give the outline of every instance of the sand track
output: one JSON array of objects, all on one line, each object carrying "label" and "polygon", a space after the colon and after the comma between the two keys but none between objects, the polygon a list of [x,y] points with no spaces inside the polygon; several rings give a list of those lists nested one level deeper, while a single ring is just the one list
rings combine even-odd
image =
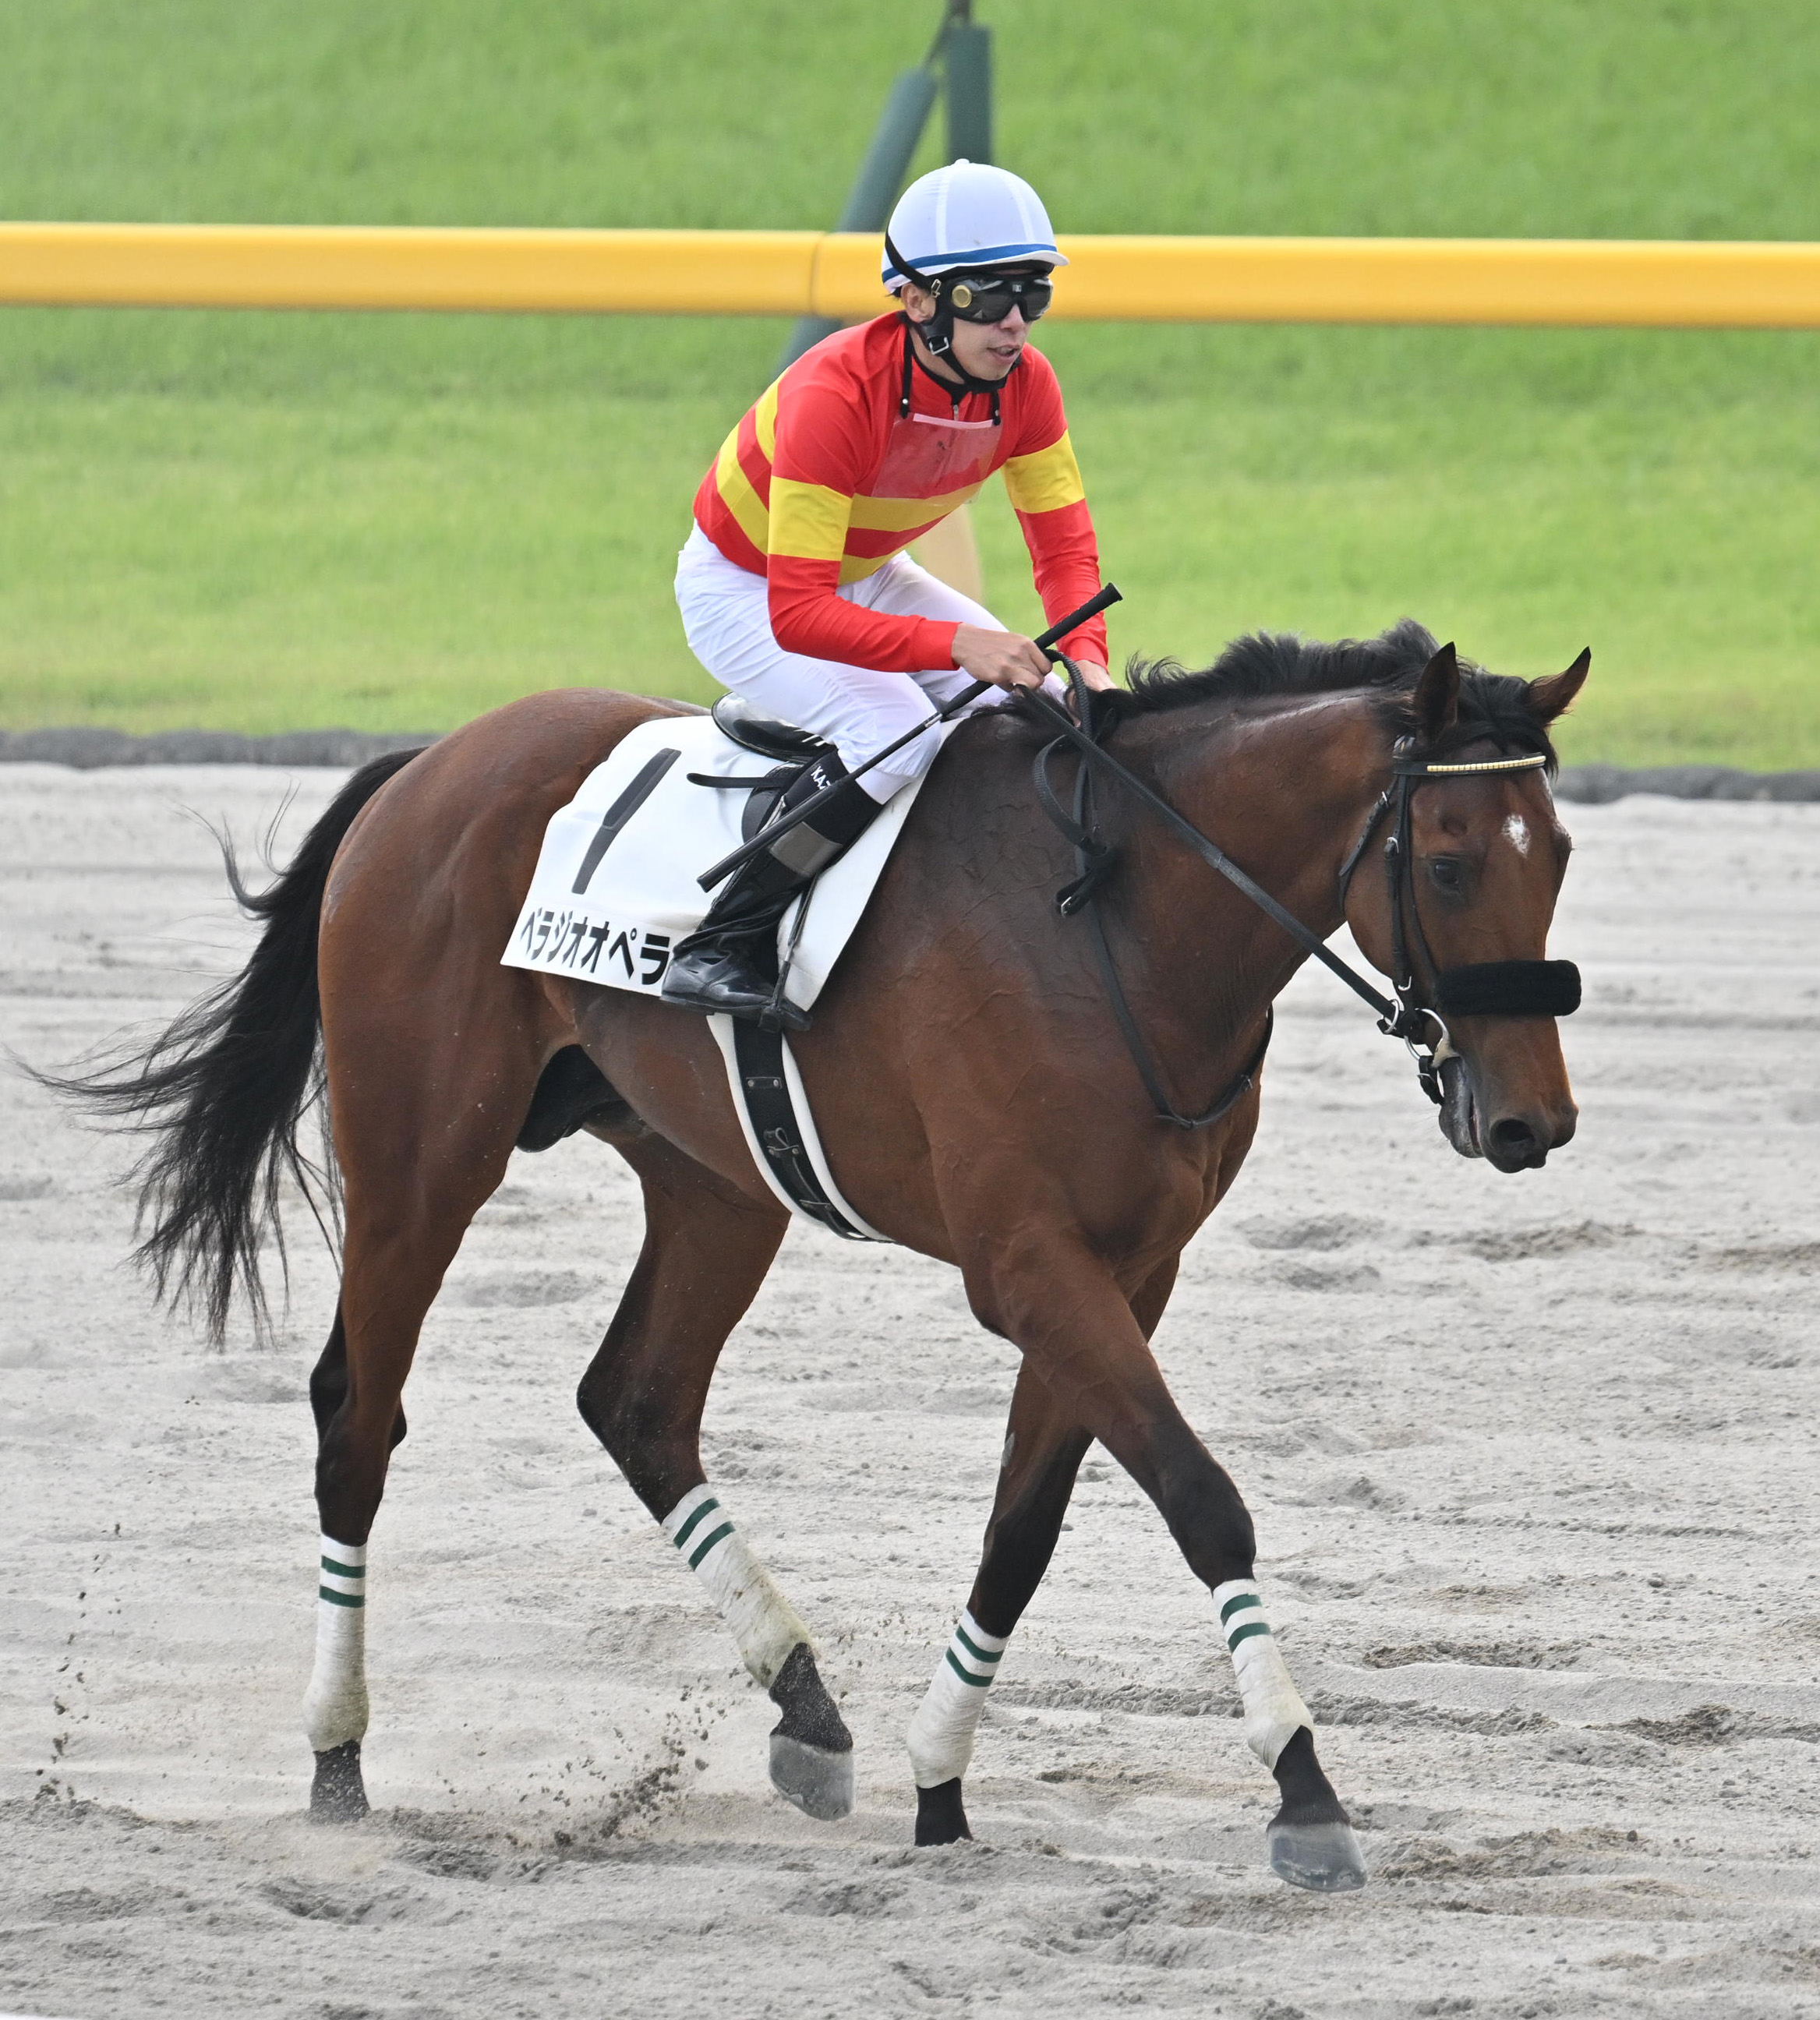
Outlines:
[{"label": "sand track", "polygon": [[[1243,1749],[1208,1610],[1147,1505],[1103,1458],[1090,1462],[1055,1568],[1004,1663],[968,1789],[979,1844],[914,1853],[902,1731],[972,1575],[1012,1370],[939,1266],[797,1231],[725,1361],[707,1423],[712,1477],[819,1633],[861,1751],[856,1818],[816,1827],[768,1794],[761,1738],[772,1716],[669,1550],[573,1414],[572,1387],[637,1249],[637,1196],[612,1152],[585,1140],[518,1161],[478,1223],[427,1327],[374,1555],[370,1826],[325,1833],[301,1822],[314,1531],[305,1382],[333,1296],[329,1263],[300,1230],[284,1339],[206,1353],[120,1267],[132,1223],[121,1139],[86,1135],[17,1077],[0,1083],[6,1566],[0,1583],[0,2006],[81,2020],[195,2015],[697,2015],[723,1996],[748,2014],[1100,2011],[1134,2004],[1244,2016],[1820,2012],[1815,1838],[1820,1579],[1814,1556],[1820,1140],[1820,808],[1633,800],[1570,811],[1579,846],[1556,945],[1586,969],[1590,1004],[1568,1029],[1582,1132],[1546,1172],[1506,1179],[1447,1151],[1400,1057],[1326,977],[1303,976],[1285,998],[1258,1146],[1230,1204],[1193,1248],[1158,1346],[1185,1405],[1251,1500],[1281,1636],[1375,1869],[1364,1895],[1324,1902],[1279,1887],[1259,1858],[1270,1785]],[[71,772],[26,764],[0,773],[0,1037],[31,1059],[54,1061],[176,1007],[245,949],[191,805],[254,835],[285,789],[269,770]],[[322,805],[337,775],[304,773],[285,837]]]}]

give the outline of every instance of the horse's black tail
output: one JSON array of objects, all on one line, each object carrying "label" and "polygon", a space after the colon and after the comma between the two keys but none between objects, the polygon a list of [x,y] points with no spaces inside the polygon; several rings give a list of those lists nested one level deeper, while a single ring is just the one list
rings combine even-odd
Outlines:
[{"label": "horse's black tail", "polygon": [[308,834],[289,867],[261,894],[246,890],[230,846],[223,843],[230,883],[244,911],[265,923],[257,947],[242,972],[189,1008],[149,1045],[103,1059],[87,1074],[36,1076],[45,1084],[155,1139],[132,1175],[138,1183],[140,1240],[133,1259],[151,1274],[158,1294],[198,1308],[217,1342],[222,1339],[237,1286],[263,1326],[268,1314],[259,1266],[260,1244],[269,1231],[284,1262],[279,1190],[289,1176],[326,1232],[339,1209],[332,1157],[316,1165],[297,1146],[300,1122],[322,1094],[317,940],[321,899],[336,852],[361,808],[419,752],[408,750],[382,756],[355,772]]}]

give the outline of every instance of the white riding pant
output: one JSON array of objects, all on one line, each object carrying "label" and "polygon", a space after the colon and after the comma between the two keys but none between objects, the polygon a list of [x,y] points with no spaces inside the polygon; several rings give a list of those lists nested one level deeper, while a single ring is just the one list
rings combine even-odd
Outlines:
[{"label": "white riding pant", "polygon": [[[680,554],[674,586],[688,643],[707,672],[767,716],[797,725],[833,742],[850,772],[969,685],[972,676],[950,667],[908,674],[874,670],[790,653],[779,645],[771,629],[766,580],[727,559],[697,525]],[[837,590],[839,597],[866,609],[998,630],[1006,629],[986,610],[899,553],[868,576]],[[941,747],[933,732],[914,741],[859,782],[881,804],[928,769]],[[995,687],[971,705],[967,712],[1003,704],[1009,696]]]}]

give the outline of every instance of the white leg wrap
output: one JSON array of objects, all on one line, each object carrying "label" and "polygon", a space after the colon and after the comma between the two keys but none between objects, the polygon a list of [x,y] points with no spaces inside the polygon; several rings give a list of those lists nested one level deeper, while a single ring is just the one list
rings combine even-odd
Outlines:
[{"label": "white leg wrap", "polygon": [[1313,1729],[1313,1720],[1292,1683],[1265,1615],[1256,1583],[1250,1579],[1221,1583],[1212,1594],[1232,1658],[1241,1695],[1246,1742],[1267,1768],[1273,1768],[1285,1746],[1301,1727]]},{"label": "white leg wrap", "polygon": [[321,1566],[314,1664],[303,1704],[306,1729],[312,1749],[320,1753],[364,1736],[369,1721],[369,1698],[365,1680],[364,1634],[366,1546],[343,1544],[324,1535],[321,1539]]},{"label": "white leg wrap", "polygon": [[1007,1640],[986,1633],[965,1611],[910,1724],[908,1743],[916,1786],[929,1789],[964,1775],[973,1753],[976,1730]]},{"label": "white leg wrap", "polygon": [[798,1642],[814,1646],[809,1630],[746,1544],[712,1490],[706,1484],[691,1489],[663,1520],[661,1527],[700,1579],[718,1613],[732,1632],[747,1669],[761,1685],[768,1689]]}]

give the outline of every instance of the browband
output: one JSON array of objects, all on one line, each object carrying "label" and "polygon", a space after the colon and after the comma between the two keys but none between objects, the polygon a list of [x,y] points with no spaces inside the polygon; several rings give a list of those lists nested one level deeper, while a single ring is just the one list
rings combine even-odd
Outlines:
[{"label": "browband", "polygon": [[1489,761],[1448,764],[1412,759],[1398,761],[1392,767],[1395,776],[1419,777],[1448,774],[1507,772],[1543,767],[1549,761],[1545,754],[1535,754]]}]

